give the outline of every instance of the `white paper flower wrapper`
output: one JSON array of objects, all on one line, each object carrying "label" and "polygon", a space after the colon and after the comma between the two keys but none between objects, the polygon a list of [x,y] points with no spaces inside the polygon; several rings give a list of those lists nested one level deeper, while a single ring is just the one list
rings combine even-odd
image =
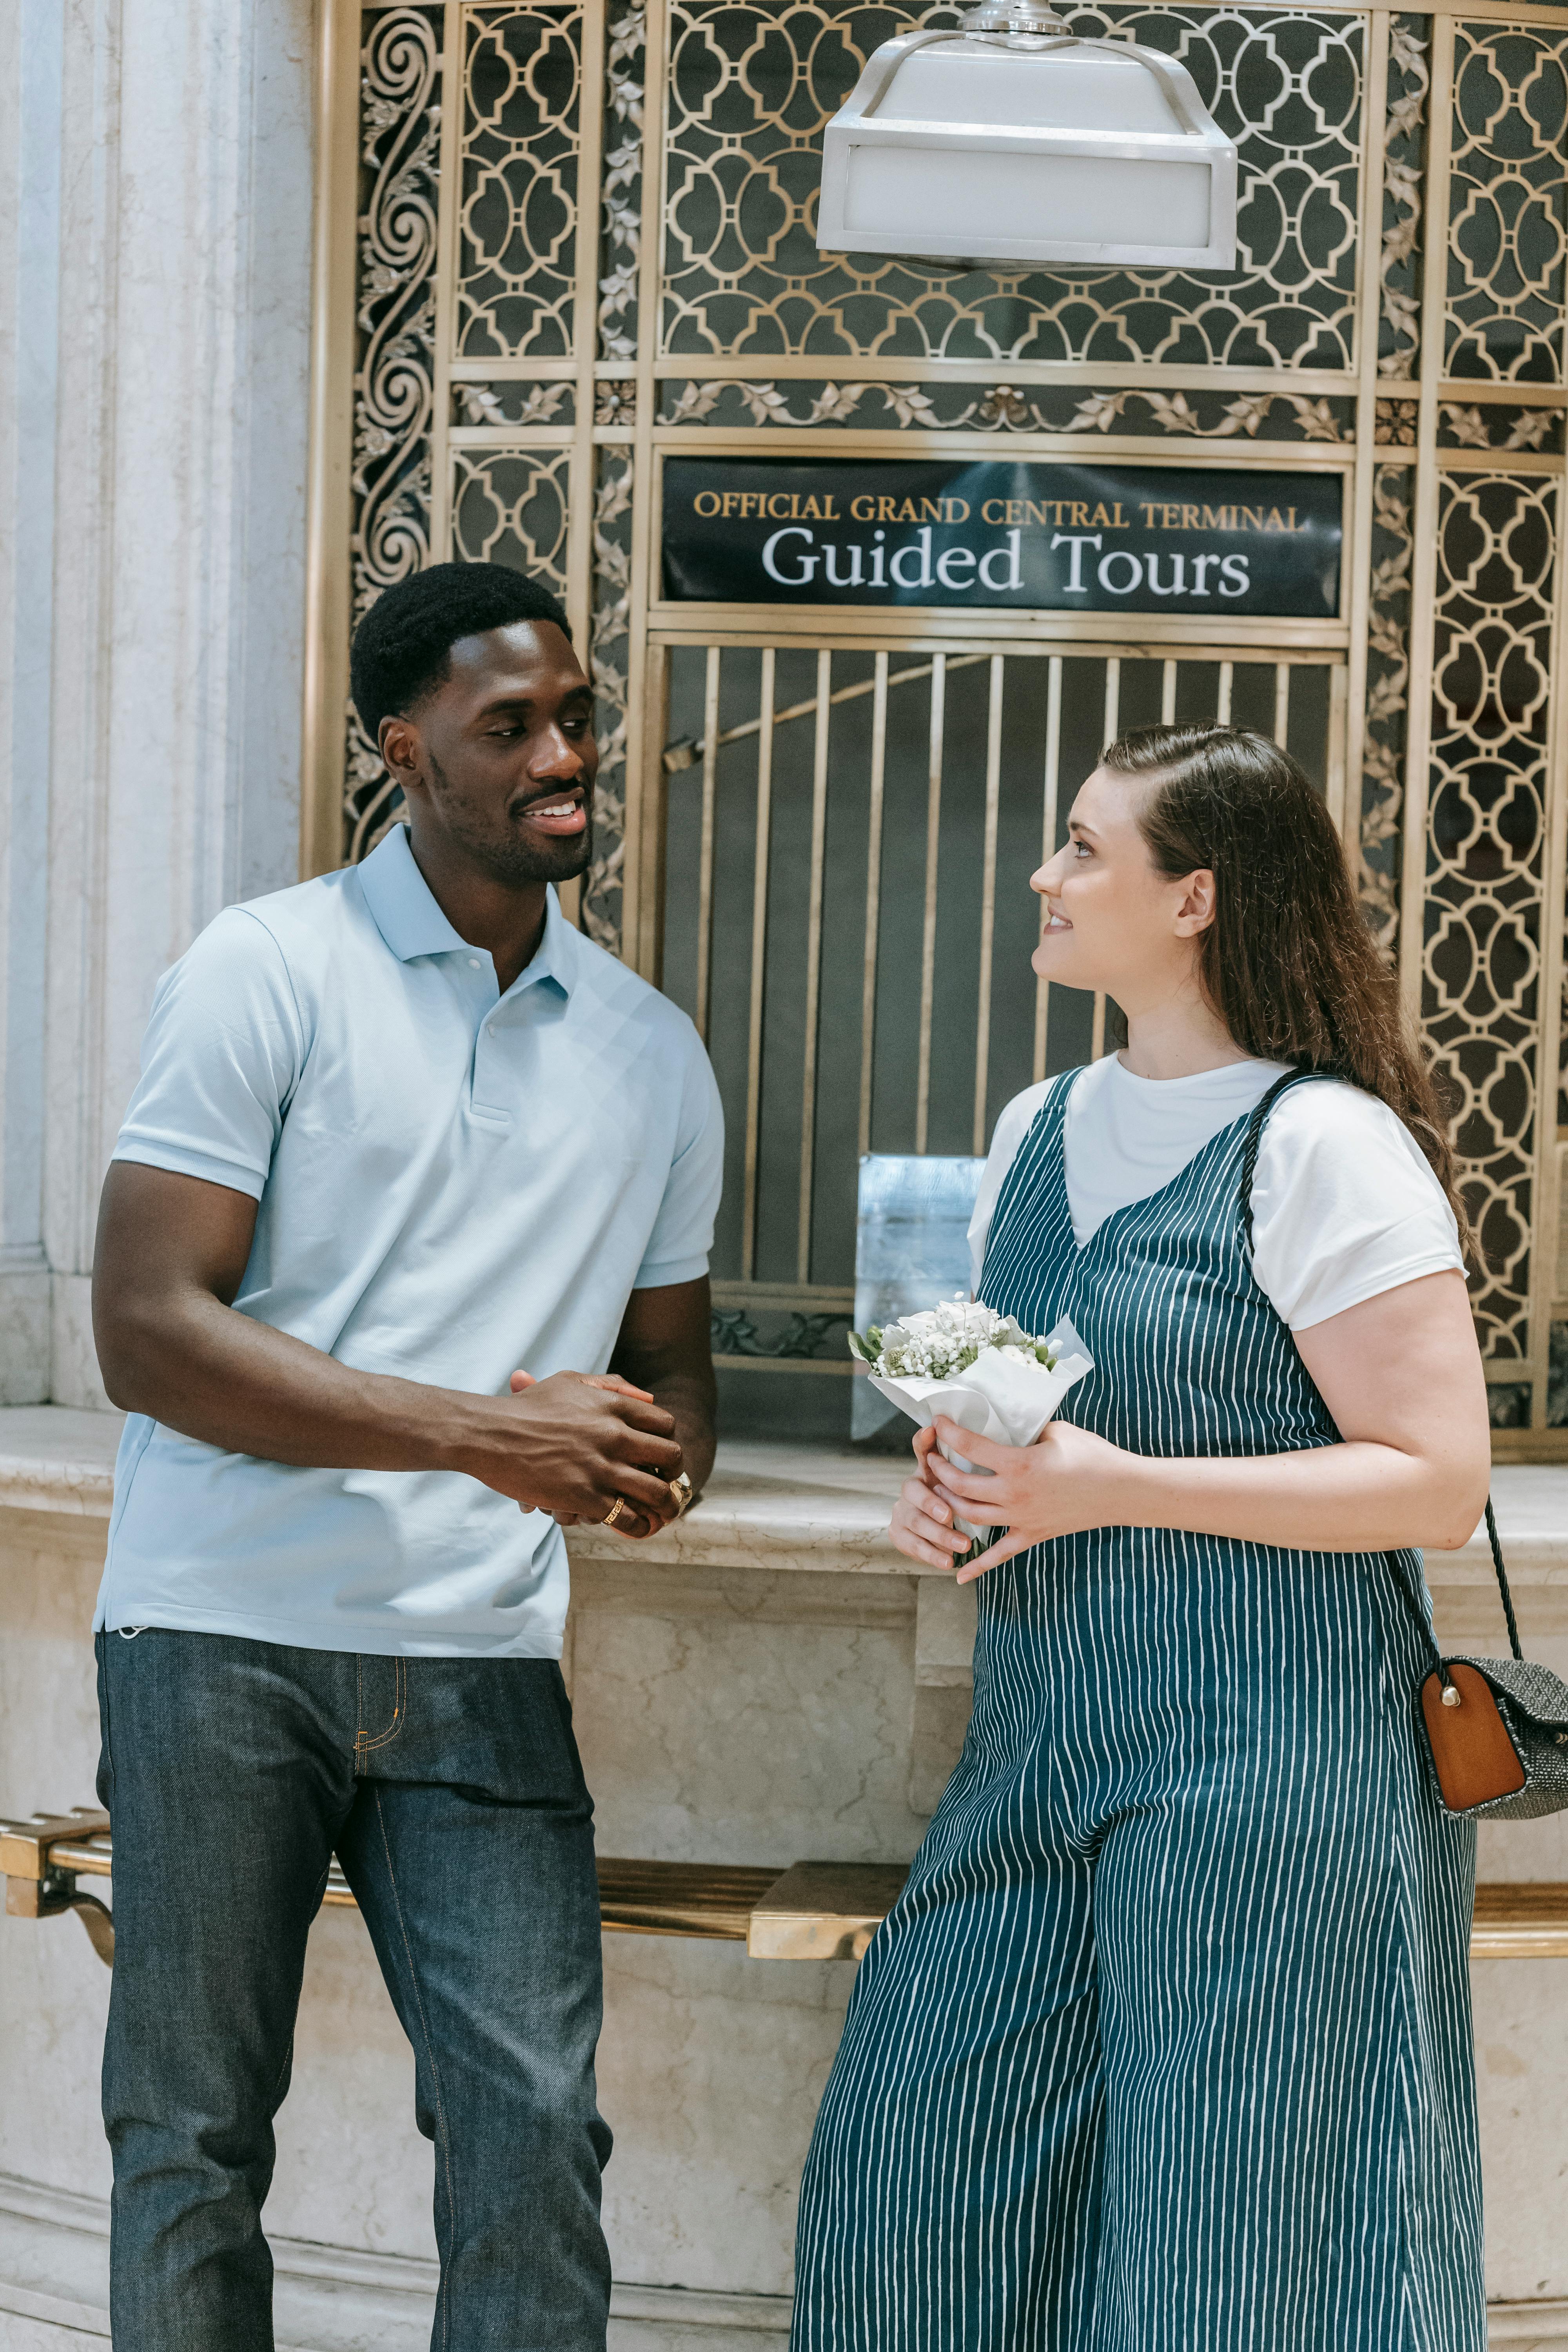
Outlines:
[{"label": "white paper flower wrapper", "polygon": [[[871,1378],[879,1392],[922,1427],[931,1425],[939,1413],[993,1443],[1025,1445],[1034,1443],[1070,1388],[1095,1367],[1081,1339],[1066,1318],[1047,1335],[1047,1345],[1058,1360],[1052,1370],[1011,1360],[994,1349],[986,1349],[969,1370],[949,1380]],[[976,1465],[942,1446],[942,1457],[965,1473]],[[977,1539],[984,1530],[955,1517],[956,1529]]]}]

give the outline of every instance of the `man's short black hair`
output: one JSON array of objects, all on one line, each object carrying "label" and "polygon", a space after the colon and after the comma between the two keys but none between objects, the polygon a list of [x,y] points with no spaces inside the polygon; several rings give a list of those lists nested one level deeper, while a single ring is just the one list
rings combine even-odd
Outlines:
[{"label": "man's short black hair", "polygon": [[450,675],[450,648],[467,636],[524,621],[552,622],[570,640],[571,629],[561,601],[542,583],[501,564],[447,562],[428,567],[389,586],[363,615],[353,635],[351,656],[351,691],[363,728],[374,744],[384,716],[408,716],[420,700]]}]

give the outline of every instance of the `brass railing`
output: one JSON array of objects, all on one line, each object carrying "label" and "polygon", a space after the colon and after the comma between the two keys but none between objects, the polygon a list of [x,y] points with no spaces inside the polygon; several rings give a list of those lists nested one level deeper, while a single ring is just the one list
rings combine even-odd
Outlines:
[{"label": "brass railing", "polygon": [[[740,1941],[756,1959],[858,1959],[904,1885],[907,1865],[806,1862],[782,1872],[747,1865],[604,1859],[597,1864],[602,1922],[606,1931]],[[5,1875],[7,1914],[37,1919],[76,1909],[100,1958],[113,1964],[113,1920],[106,1906],[79,1887],[79,1878],[109,1879],[113,1868],[108,1814],[79,1807],[68,1815],[0,1821],[0,1871]],[[1568,1884],[1487,1884],[1478,1887],[1470,1949],[1474,1959],[1568,1957]],[[355,1908],[353,1891],[335,1859],[330,1868],[323,1904]]]},{"label": "brass railing", "polygon": [[[907,1865],[803,1862],[787,1870],[736,1864],[600,1858],[597,1864],[602,1924],[605,1931],[740,1941],[758,1958],[858,1959],[903,1885]],[[80,1879],[107,1880],[112,1876],[112,1840],[107,1813],[79,1807],[68,1815],[0,1821],[0,1873],[5,1875],[8,1915],[39,1919],[75,1910],[100,1958],[113,1965],[113,1915],[99,1898],[79,1887]],[[322,1898],[324,1906],[357,1907],[354,1894],[334,1856]]]}]

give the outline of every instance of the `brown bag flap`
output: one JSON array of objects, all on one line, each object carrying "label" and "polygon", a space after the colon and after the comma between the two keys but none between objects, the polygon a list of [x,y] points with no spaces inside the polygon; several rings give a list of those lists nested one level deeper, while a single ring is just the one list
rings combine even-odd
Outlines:
[{"label": "brown bag flap", "polygon": [[1485,1678],[1473,1665],[1453,1660],[1448,1668],[1451,1684],[1459,1693],[1460,1705],[1443,1705],[1443,1683],[1436,1671],[1427,1675],[1421,1686],[1422,1710],[1437,1779],[1446,1806],[1457,1813],[1523,1790],[1526,1773]]}]

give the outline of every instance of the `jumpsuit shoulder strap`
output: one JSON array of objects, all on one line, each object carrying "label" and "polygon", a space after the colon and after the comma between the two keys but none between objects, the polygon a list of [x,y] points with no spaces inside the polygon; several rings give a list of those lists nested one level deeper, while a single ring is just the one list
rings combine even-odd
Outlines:
[{"label": "jumpsuit shoulder strap", "polygon": [[[1065,1120],[1070,1096],[1078,1081],[1092,1065],[1074,1066],[1050,1079],[1047,1095],[1018,1143],[1004,1181],[1005,1187],[1023,1160],[1028,1145],[1054,1127],[1060,1127]],[[999,1213],[1002,1202],[999,1195],[996,1206]]]}]

